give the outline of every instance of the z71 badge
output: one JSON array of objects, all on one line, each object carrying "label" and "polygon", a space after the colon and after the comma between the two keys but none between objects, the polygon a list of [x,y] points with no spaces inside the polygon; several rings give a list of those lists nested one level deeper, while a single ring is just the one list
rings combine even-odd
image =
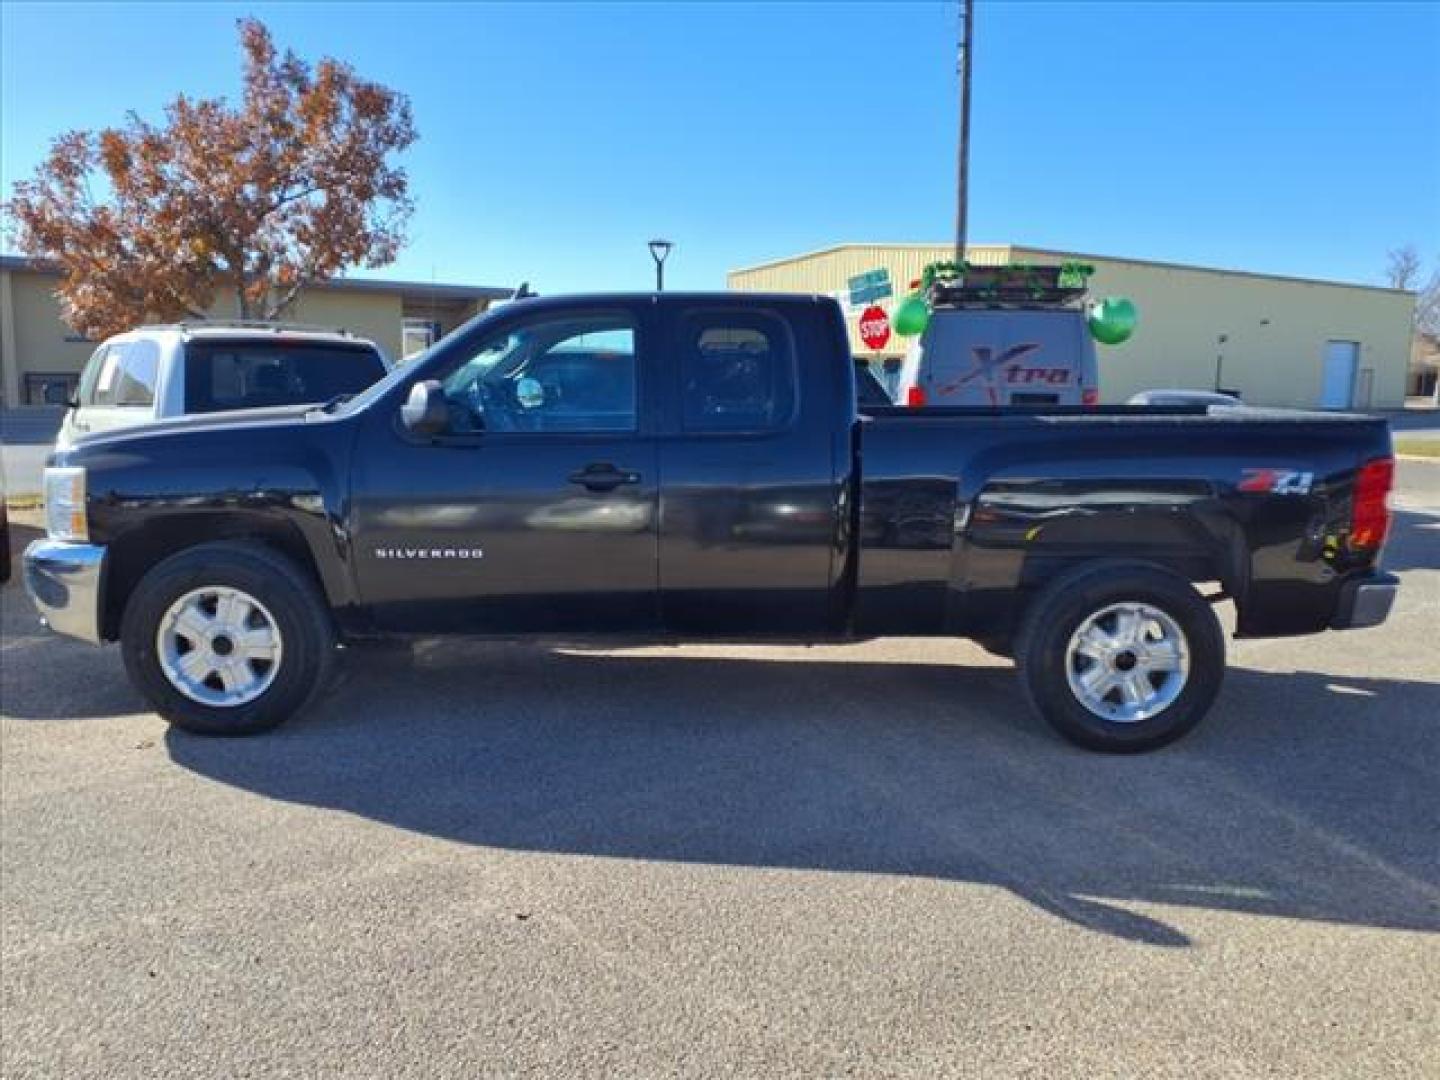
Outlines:
[{"label": "z71 badge", "polygon": [[1241,470],[1242,474],[1237,490],[1244,492],[1260,492],[1276,494],[1307,494],[1312,490],[1314,476],[1313,472],[1270,468],[1247,468]]}]

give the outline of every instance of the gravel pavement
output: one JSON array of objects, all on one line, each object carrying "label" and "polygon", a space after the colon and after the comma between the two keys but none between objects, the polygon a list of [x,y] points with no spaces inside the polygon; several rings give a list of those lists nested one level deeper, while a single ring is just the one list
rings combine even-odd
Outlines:
[{"label": "gravel pavement", "polygon": [[1010,667],[963,643],[904,639],[844,647],[595,647],[424,641],[413,652],[350,656],[340,689],[311,714],[264,738],[211,741],[169,732],[127,686],[119,656],[44,634],[14,582],[0,593],[0,1071],[7,1077],[626,1076],[1437,1077],[1440,1063],[1440,465],[1403,463],[1391,565],[1405,581],[1392,622],[1376,630],[1237,644],[1216,711],[1188,741],[1152,755],[1113,759],[1069,748],[1023,710]]}]

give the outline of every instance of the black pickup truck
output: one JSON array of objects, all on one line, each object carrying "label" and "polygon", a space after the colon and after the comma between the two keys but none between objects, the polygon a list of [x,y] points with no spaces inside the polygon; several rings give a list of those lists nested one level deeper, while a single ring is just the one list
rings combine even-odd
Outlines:
[{"label": "black pickup truck", "polygon": [[83,439],[54,457],[46,476],[48,535],[26,551],[25,581],[42,615],[57,630],[97,643],[120,640],[130,677],[163,716],[186,729],[209,733],[254,733],[296,714],[326,682],[339,645],[400,634],[609,635],[812,641],[903,635],[967,636],[1016,661],[1029,701],[1062,735],[1093,749],[1124,751],[1160,746],[1192,728],[1211,706],[1224,673],[1224,640],[1212,603],[1233,600],[1239,636],[1291,635],[1378,624],[1388,615],[1397,580],[1379,569],[1393,464],[1387,424],[1375,418],[1276,411],[1124,408],[1029,413],[860,406],[841,311],[827,298],[786,295],[672,294],[527,299],[478,318],[356,397],[322,406],[203,416]]}]

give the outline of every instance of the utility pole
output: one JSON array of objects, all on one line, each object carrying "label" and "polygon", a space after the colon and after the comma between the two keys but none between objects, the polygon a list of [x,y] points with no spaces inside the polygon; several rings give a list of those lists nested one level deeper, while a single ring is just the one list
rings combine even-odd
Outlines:
[{"label": "utility pole", "polygon": [[964,262],[966,255],[968,216],[968,174],[970,123],[971,80],[973,65],[973,28],[974,0],[961,0],[961,22],[957,61],[957,73],[959,77],[959,132],[957,162],[957,199],[954,261],[958,264]]}]

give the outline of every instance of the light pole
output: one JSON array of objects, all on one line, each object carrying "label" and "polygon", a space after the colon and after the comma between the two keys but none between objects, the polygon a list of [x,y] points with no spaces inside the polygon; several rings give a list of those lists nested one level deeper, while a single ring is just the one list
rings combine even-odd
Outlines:
[{"label": "light pole", "polygon": [[664,263],[674,246],[671,241],[663,239],[654,239],[648,242],[649,250],[655,263],[656,271],[656,292],[663,291],[664,285]]}]

